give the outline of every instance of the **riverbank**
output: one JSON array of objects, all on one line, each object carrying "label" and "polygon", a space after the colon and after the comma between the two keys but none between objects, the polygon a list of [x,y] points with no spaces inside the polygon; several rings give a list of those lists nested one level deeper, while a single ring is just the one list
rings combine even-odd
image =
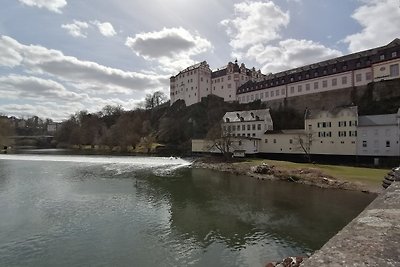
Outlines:
[{"label": "riverbank", "polygon": [[283,181],[291,182],[324,188],[344,189],[345,190],[360,191],[368,193],[378,193],[382,191],[381,183],[386,173],[390,170],[354,167],[327,165],[309,164],[296,163],[281,161],[277,161],[258,159],[252,159],[229,162],[224,162],[220,157],[208,157],[196,159],[192,166],[196,168],[203,168],[227,172],[239,175],[246,175],[260,180]]}]

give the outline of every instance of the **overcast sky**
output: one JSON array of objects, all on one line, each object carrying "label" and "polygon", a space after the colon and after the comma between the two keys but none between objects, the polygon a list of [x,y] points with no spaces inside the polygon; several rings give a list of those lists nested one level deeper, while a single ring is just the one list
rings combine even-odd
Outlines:
[{"label": "overcast sky", "polygon": [[205,0],[33,0],[1,0],[0,17],[0,114],[23,116],[37,115],[59,121],[80,110],[97,111],[106,105],[121,105],[126,109],[132,109],[149,93],[160,90],[169,95],[169,77],[176,74],[179,70],[197,62],[206,60],[213,70],[237,59],[250,67],[255,67],[265,73],[275,72],[365,49],[383,45],[400,36],[400,0],[282,0],[267,1]]}]

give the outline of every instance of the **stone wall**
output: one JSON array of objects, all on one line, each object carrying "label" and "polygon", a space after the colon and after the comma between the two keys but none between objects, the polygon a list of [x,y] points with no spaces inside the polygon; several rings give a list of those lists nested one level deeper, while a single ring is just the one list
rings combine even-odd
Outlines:
[{"label": "stone wall", "polygon": [[400,266],[400,182],[394,182],[391,186],[377,197],[364,211],[324,245],[321,249],[316,252],[308,259],[301,264],[301,266],[319,267],[322,266]]}]

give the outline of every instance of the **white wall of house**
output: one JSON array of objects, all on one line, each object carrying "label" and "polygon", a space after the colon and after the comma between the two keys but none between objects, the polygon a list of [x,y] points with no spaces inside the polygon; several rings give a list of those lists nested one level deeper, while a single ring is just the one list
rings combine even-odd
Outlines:
[{"label": "white wall of house", "polygon": [[261,138],[266,131],[273,130],[273,124],[269,109],[263,109],[265,110],[260,110],[238,111],[228,112],[224,115],[222,125],[223,134],[226,135],[248,137],[257,138]]},{"label": "white wall of house", "polygon": [[[259,153],[260,140],[255,138],[230,138],[231,143],[230,150],[232,153],[236,150],[243,150],[245,154],[255,154]],[[214,145],[214,141],[203,139],[192,139],[192,152],[203,153],[216,153],[221,154],[221,151]]]},{"label": "white wall of house", "polygon": [[358,127],[359,138],[357,144],[357,154],[361,156],[396,156],[400,155],[399,136],[399,129],[397,125],[383,125],[379,126],[362,126]]},{"label": "white wall of house", "polygon": [[296,154],[300,154],[305,153],[300,144],[300,138],[304,141],[305,148],[309,151],[309,144],[307,141],[307,136],[304,130],[290,130],[277,133],[268,133],[263,136],[261,142],[260,148],[260,152],[265,153],[275,153]]},{"label": "white wall of house", "polygon": [[339,111],[332,112],[328,111],[321,111],[309,118],[305,119],[305,127],[307,132],[311,134],[312,143],[311,148],[311,154],[322,154],[345,155],[355,155],[356,153],[357,130],[358,118],[357,107],[350,107],[348,108],[343,108]]}]

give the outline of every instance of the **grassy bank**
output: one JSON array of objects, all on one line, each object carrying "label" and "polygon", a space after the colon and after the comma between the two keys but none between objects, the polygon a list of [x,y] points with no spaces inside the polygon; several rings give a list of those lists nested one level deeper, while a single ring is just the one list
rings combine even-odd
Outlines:
[{"label": "grassy bank", "polygon": [[284,161],[269,160],[263,159],[249,159],[243,162],[234,163],[234,164],[257,165],[264,163],[278,167],[283,168],[290,170],[303,169],[307,168],[316,169],[323,173],[338,179],[351,182],[356,182],[365,184],[369,186],[376,187],[380,187],[383,179],[385,175],[389,172],[389,169],[380,169],[360,167],[355,167],[335,165],[314,164],[304,163],[296,163]]}]

